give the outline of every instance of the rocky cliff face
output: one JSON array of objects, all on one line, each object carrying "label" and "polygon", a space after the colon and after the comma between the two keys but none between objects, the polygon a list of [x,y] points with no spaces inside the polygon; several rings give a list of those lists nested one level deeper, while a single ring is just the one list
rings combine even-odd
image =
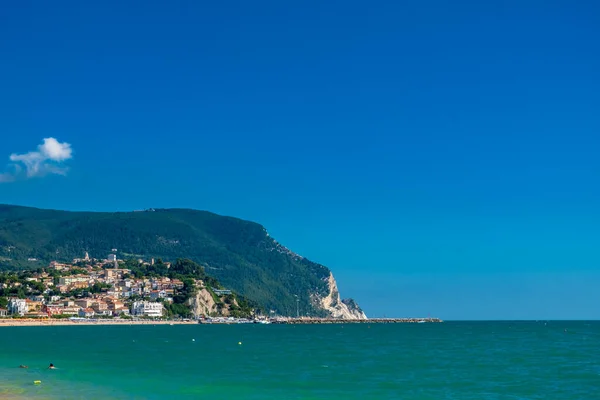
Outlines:
[{"label": "rocky cliff face", "polygon": [[198,316],[202,315],[207,316],[212,314],[218,311],[217,306],[210,292],[207,289],[203,288],[198,291],[198,292],[195,298],[192,298],[188,301],[193,313]]},{"label": "rocky cliff face", "polygon": [[351,299],[341,300],[336,281],[332,273],[330,273],[327,282],[329,290],[327,296],[315,299],[318,303],[318,307],[326,311],[332,318],[347,319],[367,319],[367,317],[355,301]]}]

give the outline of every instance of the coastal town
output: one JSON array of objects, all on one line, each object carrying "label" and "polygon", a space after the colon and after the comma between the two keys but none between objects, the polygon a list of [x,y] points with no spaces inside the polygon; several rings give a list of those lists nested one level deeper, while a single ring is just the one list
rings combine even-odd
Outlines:
[{"label": "coastal town", "polygon": [[[230,290],[206,286],[204,281],[200,279],[183,280],[166,276],[138,276],[131,269],[123,267],[124,261],[118,260],[116,254],[109,254],[104,260],[91,259],[86,252],[83,259],[75,259],[70,263],[50,262],[47,268],[36,271],[26,271],[19,273],[3,273],[0,277],[0,318],[55,319],[67,318],[76,319],[112,319],[155,319],[190,316],[170,314],[169,309],[183,293],[205,288],[216,298],[232,295]],[[142,267],[150,267],[156,264],[153,259],[147,262],[140,259],[137,264]],[[172,263],[161,263],[168,270]],[[193,317],[211,317],[210,313],[206,315]]]}]

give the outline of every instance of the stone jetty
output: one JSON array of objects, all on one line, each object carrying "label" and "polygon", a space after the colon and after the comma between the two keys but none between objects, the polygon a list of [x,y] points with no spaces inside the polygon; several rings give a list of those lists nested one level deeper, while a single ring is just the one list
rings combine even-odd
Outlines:
[{"label": "stone jetty", "polygon": [[401,323],[439,323],[443,322],[440,318],[382,318],[360,319],[345,319],[323,318],[281,318],[270,321],[271,323],[288,324],[378,324]]}]

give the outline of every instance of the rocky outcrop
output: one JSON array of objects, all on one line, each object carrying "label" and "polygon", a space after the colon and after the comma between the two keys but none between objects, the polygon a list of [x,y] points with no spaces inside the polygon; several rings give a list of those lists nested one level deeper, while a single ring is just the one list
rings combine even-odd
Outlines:
[{"label": "rocky outcrop", "polygon": [[208,317],[209,316],[213,316],[226,317],[231,315],[231,307],[235,306],[239,308],[239,304],[236,298],[234,298],[229,301],[222,301],[224,298],[215,295],[205,287],[201,286],[198,290],[196,296],[189,299],[187,304],[189,305],[191,310],[194,315],[199,317],[202,316]]},{"label": "rocky outcrop", "polygon": [[319,306],[334,318],[345,319],[366,319],[368,318],[353,299],[341,300],[336,281],[332,273],[330,273],[327,281],[327,285],[329,289],[327,296],[318,299]]},{"label": "rocky outcrop", "polygon": [[367,319],[367,316],[354,299],[343,299],[342,302],[347,307],[351,314],[358,316],[357,319]]},{"label": "rocky outcrop", "polygon": [[197,316],[202,316],[200,315],[209,316],[218,311],[216,302],[215,302],[211,293],[205,288],[202,288],[197,291],[196,297],[189,299],[189,304],[191,307],[193,314]]}]

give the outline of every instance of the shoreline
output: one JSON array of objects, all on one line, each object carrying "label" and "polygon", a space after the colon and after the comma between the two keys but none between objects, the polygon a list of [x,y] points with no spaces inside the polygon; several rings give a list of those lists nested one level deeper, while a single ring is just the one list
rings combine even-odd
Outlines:
[{"label": "shoreline", "polygon": [[[249,322],[225,321],[198,321],[194,320],[184,321],[158,320],[130,320],[100,319],[96,320],[46,319],[41,320],[37,319],[0,319],[0,327],[39,326],[73,326],[110,325],[121,326],[144,325],[224,325],[249,324]],[[292,318],[283,320],[273,321],[269,323],[274,325],[297,324],[311,325],[328,324],[393,324],[439,323],[444,322],[440,319],[436,318],[378,318],[362,320],[356,319],[351,320],[337,319],[330,319],[326,318],[322,319],[314,318],[309,319],[303,318],[297,319]]]},{"label": "shoreline", "polygon": [[301,318],[299,319],[293,318],[283,322],[271,322],[275,324],[279,323],[290,324],[364,324],[394,324],[401,323],[406,324],[429,323],[442,323],[443,321],[438,318],[382,318],[360,319],[344,319],[322,318]]},{"label": "shoreline", "polygon": [[73,320],[66,319],[64,320],[16,320],[12,319],[4,320],[0,319],[0,327],[32,326],[66,326],[89,325],[197,325],[197,321],[143,321],[121,320],[95,320],[97,321]]}]

